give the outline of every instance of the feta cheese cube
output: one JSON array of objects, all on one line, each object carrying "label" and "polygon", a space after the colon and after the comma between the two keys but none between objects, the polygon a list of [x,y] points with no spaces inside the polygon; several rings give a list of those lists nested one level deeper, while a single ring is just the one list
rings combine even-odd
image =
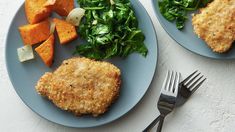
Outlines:
[{"label": "feta cheese cube", "polygon": [[19,61],[22,62],[23,62],[34,59],[34,55],[33,50],[31,45],[24,45],[26,46],[17,49]]}]

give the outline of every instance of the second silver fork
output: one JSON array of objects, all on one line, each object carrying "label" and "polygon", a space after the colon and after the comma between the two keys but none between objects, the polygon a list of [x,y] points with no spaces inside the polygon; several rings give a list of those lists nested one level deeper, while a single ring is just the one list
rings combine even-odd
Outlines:
[{"label": "second silver fork", "polygon": [[161,94],[158,103],[158,108],[160,112],[160,113],[159,117],[154,120],[143,132],[147,132],[151,130],[160,119],[160,121],[157,130],[157,132],[161,132],[164,120],[167,115],[172,112],[175,106],[178,92],[178,86],[181,74],[180,76],[180,74],[176,72],[172,72],[168,71],[164,82],[161,90]]}]

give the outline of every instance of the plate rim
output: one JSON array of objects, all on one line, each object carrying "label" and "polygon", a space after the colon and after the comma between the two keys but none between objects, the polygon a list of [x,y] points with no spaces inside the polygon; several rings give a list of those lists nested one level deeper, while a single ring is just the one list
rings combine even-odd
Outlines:
[{"label": "plate rim", "polygon": [[66,125],[53,120],[51,120],[41,115],[28,105],[24,99],[20,96],[19,91],[18,92],[15,88],[16,86],[17,85],[12,82],[13,78],[11,74],[9,74],[9,63],[7,57],[7,43],[8,45],[10,31],[14,22],[15,18],[17,14],[24,5],[25,2],[21,3],[20,5],[14,14],[11,20],[10,19],[10,24],[9,24],[5,41],[5,51],[4,49],[5,55],[5,68],[6,66],[8,76],[14,90],[23,103],[25,105],[34,113],[40,117],[52,123],[60,125],[65,127],[76,128],[92,128],[109,124],[123,117],[133,110],[140,102],[146,94],[150,87],[152,83],[157,72],[157,68],[159,59],[159,50],[157,33],[152,20],[149,14],[143,5],[139,0],[134,0],[144,11],[150,21],[151,22],[154,33],[153,35],[156,42],[156,52],[157,50],[156,57],[156,63],[154,67],[154,72],[151,78],[150,82],[147,87],[145,91],[138,101],[135,103],[133,103],[133,106],[132,106],[123,114],[106,122],[100,123],[100,124],[85,126],[80,126]]},{"label": "plate rim", "polygon": [[[161,25],[162,27],[171,38],[179,45],[188,51],[192,52],[193,53],[202,57],[203,57],[215,60],[226,60],[224,61],[229,60],[227,61],[232,60],[234,60],[235,58],[234,56],[234,58],[230,57],[222,57],[208,56],[195,51],[188,48],[182,44],[172,36],[175,36],[169,32],[166,28],[166,26],[163,21],[161,21],[160,17],[157,13],[157,12],[161,13],[156,9],[156,6],[158,6],[157,2],[158,4],[158,0],[151,0],[151,4],[154,11],[155,17],[156,15],[157,19]],[[157,1],[156,3],[157,5],[155,5],[155,1]]]}]

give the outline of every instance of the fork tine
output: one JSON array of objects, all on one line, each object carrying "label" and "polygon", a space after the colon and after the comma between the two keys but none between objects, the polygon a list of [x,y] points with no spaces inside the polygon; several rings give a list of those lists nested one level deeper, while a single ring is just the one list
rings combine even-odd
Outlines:
[{"label": "fork tine", "polygon": [[187,81],[189,82],[185,83],[187,84],[183,84],[188,87],[189,87],[189,85],[202,73],[199,73],[191,79]]},{"label": "fork tine", "polygon": [[188,89],[192,90],[197,83],[203,78],[203,75],[195,81],[190,85]]},{"label": "fork tine", "polygon": [[176,96],[178,93],[178,89],[179,85],[178,87],[180,81],[181,75],[180,73],[177,73],[176,81],[175,82],[174,91],[173,91]]},{"label": "fork tine", "polygon": [[202,85],[207,78],[204,79],[196,86],[192,89],[192,94]]},{"label": "fork tine", "polygon": [[170,90],[171,81],[173,72],[171,70],[169,73],[168,81],[167,79],[167,84],[165,90],[168,91]]},{"label": "fork tine", "polygon": [[178,72],[172,72],[172,74],[170,82],[171,85],[170,86],[169,91],[173,93],[175,82],[176,77],[177,73]]},{"label": "fork tine", "polygon": [[198,72],[198,70],[197,70],[191,74],[185,79],[181,82],[184,83],[188,81],[194,74]]},{"label": "fork tine", "polygon": [[166,88],[169,76],[169,70],[168,70],[165,78],[164,81],[162,88],[163,89],[167,90],[166,89]]}]

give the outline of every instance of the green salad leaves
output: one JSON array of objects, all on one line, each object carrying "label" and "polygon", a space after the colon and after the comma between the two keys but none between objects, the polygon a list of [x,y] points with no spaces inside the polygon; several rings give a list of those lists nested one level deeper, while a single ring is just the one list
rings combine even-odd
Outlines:
[{"label": "green salad leaves", "polygon": [[77,0],[80,7],[86,10],[85,15],[78,29],[78,32],[83,39],[87,40],[87,43],[79,45],[76,49],[75,54],[79,54],[86,57],[94,59],[106,59],[111,58],[117,56],[121,57],[125,57],[134,52],[140,53],[141,55],[146,56],[148,51],[144,43],[145,37],[141,30],[138,27],[138,22],[136,17],[132,8],[129,0]]},{"label": "green salad leaves", "polygon": [[205,6],[210,2],[213,0],[159,0],[159,8],[162,15],[169,21],[173,22],[175,21],[177,29],[181,30],[182,29],[183,29],[185,25],[185,21],[188,19],[187,14],[188,11],[192,11],[196,10],[201,7]]}]

